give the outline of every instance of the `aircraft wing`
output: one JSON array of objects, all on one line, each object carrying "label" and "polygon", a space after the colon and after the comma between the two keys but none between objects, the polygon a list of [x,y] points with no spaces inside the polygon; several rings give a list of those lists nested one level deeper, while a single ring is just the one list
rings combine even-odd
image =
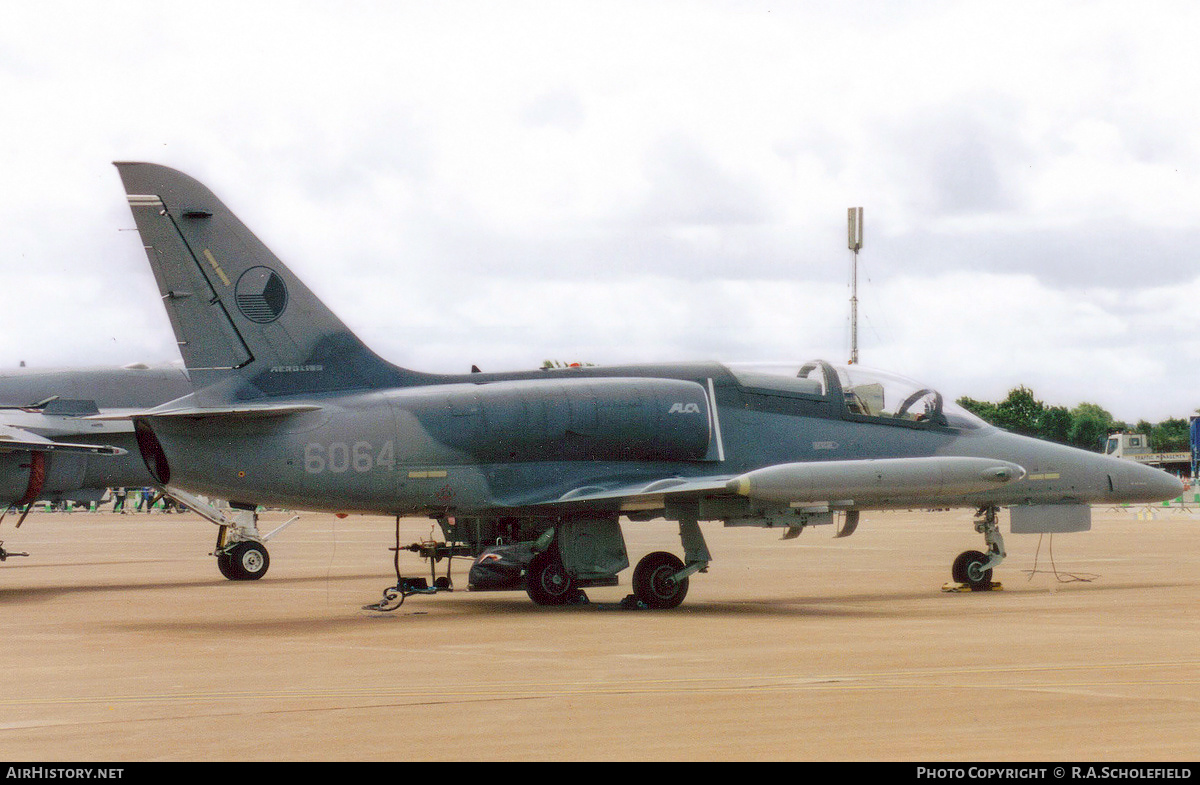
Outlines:
[{"label": "aircraft wing", "polygon": [[67,452],[106,455],[125,455],[125,449],[106,445],[60,442],[54,441],[29,431],[8,425],[0,425],[0,451],[61,452]]},{"label": "aircraft wing", "polygon": [[702,495],[725,492],[732,475],[699,478],[665,478],[646,483],[620,485],[613,487],[587,486],[572,490],[553,500],[547,500],[544,504],[558,504],[606,502],[617,502],[623,511],[654,508],[662,505],[667,495]]},{"label": "aircraft wing", "polygon": [[698,478],[666,478],[647,483],[629,484],[614,487],[588,486],[575,489],[543,504],[589,503],[611,501],[619,504],[621,510],[651,509],[662,504],[668,496],[743,496],[753,500],[785,506],[829,504],[847,509],[880,505],[936,503],[940,499],[980,493],[1025,477],[1026,470],[1017,464],[997,459],[962,457],[929,456],[908,458],[802,462],[778,464],[735,475],[716,475]]}]

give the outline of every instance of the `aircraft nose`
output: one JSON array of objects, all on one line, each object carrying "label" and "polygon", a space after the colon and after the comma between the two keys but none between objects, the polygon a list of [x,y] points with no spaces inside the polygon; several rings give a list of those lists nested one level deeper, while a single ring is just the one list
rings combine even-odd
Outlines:
[{"label": "aircraft nose", "polygon": [[1179,478],[1162,471],[1156,471],[1156,477],[1148,483],[1155,494],[1160,498],[1164,500],[1177,498],[1183,493],[1184,487],[1182,482]]},{"label": "aircraft nose", "polygon": [[1130,501],[1155,502],[1171,500],[1180,496],[1183,492],[1183,484],[1178,478],[1166,472],[1152,467],[1134,464],[1127,467],[1125,474],[1126,492],[1135,497]]}]

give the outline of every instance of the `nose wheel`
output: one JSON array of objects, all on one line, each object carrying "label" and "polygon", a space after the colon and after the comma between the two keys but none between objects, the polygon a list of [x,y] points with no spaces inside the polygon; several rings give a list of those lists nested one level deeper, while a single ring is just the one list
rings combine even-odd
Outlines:
[{"label": "nose wheel", "polygon": [[952,577],[955,583],[963,585],[973,591],[987,591],[999,588],[999,584],[992,581],[993,569],[1002,562],[1006,555],[997,517],[998,508],[991,506],[980,510],[975,521],[975,529],[983,535],[988,549],[986,553],[974,550],[965,551],[956,558],[952,566]]},{"label": "nose wheel", "polygon": [[957,583],[966,585],[974,591],[982,591],[989,590],[992,586],[993,569],[985,567],[989,560],[987,554],[972,550],[964,552],[957,557],[952,566],[952,579]]}]

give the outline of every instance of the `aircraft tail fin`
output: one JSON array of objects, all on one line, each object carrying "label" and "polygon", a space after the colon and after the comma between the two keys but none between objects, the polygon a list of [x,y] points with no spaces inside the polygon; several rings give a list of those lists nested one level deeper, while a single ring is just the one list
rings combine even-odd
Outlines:
[{"label": "aircraft tail fin", "polygon": [[146,163],[116,162],[127,197],[186,366],[202,404],[216,405],[235,400],[404,385],[420,375],[387,363],[362,343],[208,188],[187,175],[164,166]]}]

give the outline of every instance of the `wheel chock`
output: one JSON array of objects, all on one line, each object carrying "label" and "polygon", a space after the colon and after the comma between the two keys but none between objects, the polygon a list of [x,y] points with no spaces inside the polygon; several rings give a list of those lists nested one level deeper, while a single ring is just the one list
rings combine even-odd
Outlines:
[{"label": "wheel chock", "polygon": [[988,589],[973,589],[970,585],[954,582],[950,582],[942,586],[942,591],[947,593],[981,591],[1002,591],[1004,586],[999,582],[992,582]]}]

